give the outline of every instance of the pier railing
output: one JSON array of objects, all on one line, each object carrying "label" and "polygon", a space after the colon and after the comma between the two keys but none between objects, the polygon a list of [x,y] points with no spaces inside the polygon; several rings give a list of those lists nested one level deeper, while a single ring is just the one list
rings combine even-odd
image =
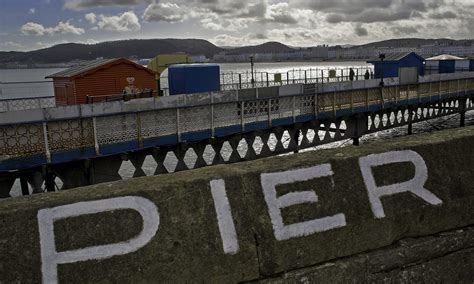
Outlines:
[{"label": "pier railing", "polygon": [[4,112],[24,110],[35,109],[47,108],[51,108],[56,106],[56,102],[54,97],[34,97],[32,98],[28,98],[6,99],[0,99],[0,112]]},{"label": "pier railing", "polygon": [[[113,102],[89,105],[60,107],[41,110],[0,113],[0,156],[3,160],[41,155],[49,161],[69,159],[86,158],[152,147],[204,140],[213,137],[222,137],[238,133],[320,119],[336,118],[362,112],[369,112],[396,106],[438,101],[448,98],[471,95],[474,90],[474,73],[457,74],[441,80],[439,76],[422,80],[420,84],[406,85],[399,85],[396,79],[386,79],[386,87],[382,88],[378,87],[379,80],[372,80],[348,83],[316,84],[299,84],[280,87],[272,87],[259,90],[247,90],[145,99],[127,102]],[[473,109],[473,101],[467,98],[467,109]]]}]

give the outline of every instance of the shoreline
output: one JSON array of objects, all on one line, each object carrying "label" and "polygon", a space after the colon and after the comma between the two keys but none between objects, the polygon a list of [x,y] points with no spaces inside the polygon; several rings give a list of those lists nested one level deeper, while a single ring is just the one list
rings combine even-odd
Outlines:
[{"label": "shoreline", "polygon": [[[279,61],[257,61],[254,63],[263,63],[267,64],[276,63],[329,63],[352,62],[362,62],[366,63],[367,59],[330,59],[328,60],[301,60]],[[64,69],[71,68],[77,65],[71,65],[69,66],[61,66],[39,67],[34,66],[24,67],[12,67],[0,66],[0,70],[20,70],[43,69]],[[222,61],[211,61],[206,63],[223,64],[240,64],[249,63],[249,61],[228,62]]]}]

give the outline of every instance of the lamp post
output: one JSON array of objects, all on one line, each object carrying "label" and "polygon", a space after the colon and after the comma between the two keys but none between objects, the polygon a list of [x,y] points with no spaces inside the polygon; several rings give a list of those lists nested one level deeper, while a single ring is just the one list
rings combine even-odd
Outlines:
[{"label": "lamp post", "polygon": [[384,98],[383,94],[384,80],[383,63],[385,58],[385,54],[380,54],[379,57],[381,61],[381,80],[379,86],[380,84],[380,91],[381,103],[383,109],[384,107]]},{"label": "lamp post", "polygon": [[253,88],[255,83],[254,76],[254,56],[250,56],[251,70],[251,82]]},{"label": "lamp post", "polygon": [[379,55],[379,57],[381,61],[381,78],[380,87],[383,87],[384,86],[384,82],[383,78],[384,80],[383,64],[385,57],[385,53],[384,55],[383,53]]}]

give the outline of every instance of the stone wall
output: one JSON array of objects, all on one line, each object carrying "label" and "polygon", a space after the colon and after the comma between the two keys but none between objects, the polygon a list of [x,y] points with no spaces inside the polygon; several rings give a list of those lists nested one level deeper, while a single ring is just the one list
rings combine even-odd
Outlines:
[{"label": "stone wall", "polygon": [[0,283],[58,282],[162,282],[274,282],[279,283],[306,282],[400,282],[404,281],[441,282],[472,282],[474,278],[474,157],[472,150],[474,126],[435,133],[395,139],[363,146],[318,151],[225,166],[218,166],[166,175],[103,184],[62,192],[10,199],[0,202]]}]

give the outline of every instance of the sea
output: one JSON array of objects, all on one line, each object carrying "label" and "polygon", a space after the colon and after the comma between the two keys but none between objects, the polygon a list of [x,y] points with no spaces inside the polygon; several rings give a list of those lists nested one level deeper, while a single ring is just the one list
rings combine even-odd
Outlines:
[{"label": "sea", "polygon": [[[61,71],[65,69],[52,68],[50,69],[0,69],[0,100],[5,99],[28,97],[46,97],[54,95],[52,81],[44,79],[47,76]],[[301,70],[313,70],[317,74],[321,70],[338,69],[342,70],[351,68],[358,69],[370,69],[372,66],[364,62],[354,62],[287,62],[265,63],[255,63],[255,73],[280,73],[295,72],[301,74]],[[452,115],[424,122],[417,123],[413,125],[413,133],[431,132],[446,129],[459,127],[459,115]],[[395,137],[407,135],[407,131],[406,127],[400,127],[364,136],[361,140],[361,144],[391,139]],[[250,63],[225,63],[220,65],[221,73],[232,74],[250,72]],[[301,152],[314,151],[322,149],[346,147],[353,144],[351,140],[345,140],[304,150]],[[123,179],[131,179],[135,170],[129,161],[124,161],[119,172]],[[178,162],[174,156],[169,156],[165,161],[165,167],[172,171]],[[10,194],[12,197],[21,195],[18,179],[14,185]],[[472,111],[467,113],[466,118],[466,125],[474,125],[474,116]],[[146,162],[143,166],[144,172],[153,172],[153,163],[147,164]],[[204,153],[205,160],[211,159],[213,153]],[[238,149],[239,152],[245,152],[247,144]],[[222,152],[228,154],[233,150],[224,148]],[[258,148],[262,146],[257,143],[254,147]],[[308,135],[317,135],[317,133],[308,133]],[[190,161],[184,161],[188,164],[193,163]],[[270,149],[276,145],[269,145]],[[289,139],[289,137],[283,137],[283,139]],[[190,157],[193,161],[196,157]]]}]

